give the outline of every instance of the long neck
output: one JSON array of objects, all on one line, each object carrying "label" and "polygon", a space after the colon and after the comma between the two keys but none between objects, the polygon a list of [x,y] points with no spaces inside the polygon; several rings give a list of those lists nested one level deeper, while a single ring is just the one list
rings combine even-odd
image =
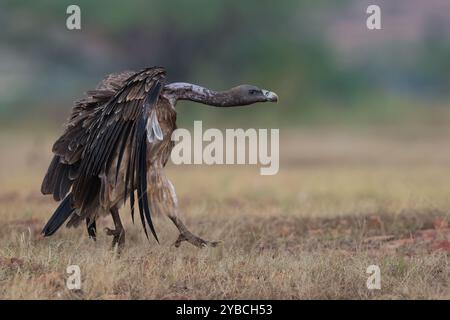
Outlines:
[{"label": "long neck", "polygon": [[198,85],[187,83],[179,82],[169,84],[164,87],[163,94],[174,106],[178,100],[187,100],[196,102],[212,106],[221,107],[229,107],[238,106],[239,103],[231,90],[217,92],[203,87]]}]

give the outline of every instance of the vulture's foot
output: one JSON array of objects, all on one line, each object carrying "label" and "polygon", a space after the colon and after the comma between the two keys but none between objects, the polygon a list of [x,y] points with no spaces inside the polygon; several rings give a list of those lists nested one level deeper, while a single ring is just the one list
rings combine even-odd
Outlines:
[{"label": "vulture's foot", "polygon": [[207,247],[208,246],[213,247],[217,246],[220,242],[221,241],[208,241],[194,235],[190,232],[188,231],[184,231],[186,232],[180,233],[180,234],[176,241],[175,240],[174,246],[178,248],[180,246],[181,242],[186,241],[199,248]]},{"label": "vulture's foot", "polygon": [[113,250],[117,244],[118,245],[118,249],[123,248],[123,247],[125,243],[125,232],[123,228],[119,229],[115,229],[105,228],[106,234],[110,236],[113,236],[112,246]]},{"label": "vulture's foot", "polygon": [[202,248],[208,246],[213,247],[217,246],[220,242],[221,241],[210,241],[204,240],[197,236],[196,236],[189,231],[185,226],[181,220],[181,219],[176,216],[169,216],[169,217],[174,223],[178,229],[180,233],[179,237],[177,239],[174,243],[174,246],[178,248],[180,246],[181,242],[186,241],[197,247]]}]

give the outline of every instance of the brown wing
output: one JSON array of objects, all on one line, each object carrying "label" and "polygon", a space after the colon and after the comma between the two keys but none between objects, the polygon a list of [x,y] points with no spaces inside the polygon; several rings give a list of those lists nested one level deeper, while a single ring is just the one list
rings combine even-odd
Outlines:
[{"label": "brown wing", "polygon": [[88,93],[88,98],[79,101],[75,107],[64,134],[55,144],[53,148],[55,156],[44,179],[41,190],[45,194],[53,193],[55,200],[60,200],[72,189],[70,195],[73,208],[78,208],[82,211],[92,205],[100,189],[100,175],[108,172],[118,150],[117,169],[120,165],[126,149],[130,152],[126,165],[125,194],[129,193],[132,212],[134,207],[134,190],[137,185],[139,211],[146,235],[147,231],[145,224],[146,220],[153,234],[157,238],[151,219],[146,190],[147,186],[146,175],[147,122],[148,114],[156,104],[165,79],[165,71],[161,68],[149,68],[133,74],[121,74],[117,76],[109,76],[99,84],[98,89]]},{"label": "brown wing", "polygon": [[60,201],[68,192],[75,178],[81,157],[89,135],[93,128],[92,124],[101,113],[104,106],[125,84],[127,79],[137,72],[126,71],[119,73],[111,74],[105,77],[98,85],[96,90],[88,91],[86,98],[76,101],[63,134],[54,144],[52,150],[55,155],[50,165],[41,187],[42,194],[53,194],[55,201]]}]

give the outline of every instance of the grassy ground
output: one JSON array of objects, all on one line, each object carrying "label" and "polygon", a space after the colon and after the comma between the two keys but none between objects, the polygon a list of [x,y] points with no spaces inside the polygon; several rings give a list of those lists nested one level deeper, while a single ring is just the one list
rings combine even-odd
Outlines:
[{"label": "grassy ground", "polygon": [[[383,299],[450,298],[449,275],[450,230],[447,225],[450,205],[450,134],[445,131],[430,135],[383,132],[357,133],[346,132],[298,131],[293,133],[282,132],[280,173],[275,176],[260,176],[256,166],[168,167],[168,175],[175,184],[186,223],[191,230],[204,238],[224,241],[219,247],[199,250],[187,244],[175,249],[171,244],[177,238],[177,231],[167,218],[159,218],[156,222],[161,244],[146,240],[140,225],[131,223],[127,209],[123,210],[127,237],[126,247],[120,256],[110,250],[110,239],[102,231],[96,244],[89,240],[84,229],[63,229],[51,238],[41,239],[38,233],[56,206],[50,197],[43,197],[38,190],[49,160],[51,141],[47,135],[18,135],[11,132],[2,133],[0,140],[1,155],[0,160],[0,298],[13,299],[79,298],[88,299],[198,299],[248,298],[305,299],[324,298]],[[66,288],[66,267],[74,264],[81,266],[82,290],[72,291]],[[381,290],[367,290],[368,265],[379,265],[381,272]],[[98,230],[113,224],[109,219],[99,221]]]}]

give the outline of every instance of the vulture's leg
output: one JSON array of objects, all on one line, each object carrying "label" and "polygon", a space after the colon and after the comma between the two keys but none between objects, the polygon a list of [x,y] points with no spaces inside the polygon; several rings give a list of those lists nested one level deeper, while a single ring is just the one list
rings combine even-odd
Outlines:
[{"label": "vulture's leg", "polygon": [[179,230],[180,234],[174,245],[179,248],[181,242],[186,241],[200,248],[207,246],[215,246],[220,242],[212,241],[208,241],[204,240],[190,232],[179,217],[177,199],[174,187],[162,171],[161,168],[154,167],[149,170],[148,169],[147,178],[149,188],[148,189],[149,202],[152,204],[155,211],[162,212],[167,215]]},{"label": "vulture's leg", "polygon": [[187,229],[183,223],[180,218],[179,218],[175,215],[169,215],[169,217],[173,222],[179,230],[180,234],[174,244],[175,247],[179,247],[181,243],[181,242],[186,241],[197,247],[201,248],[203,247],[210,246],[215,247],[221,242],[217,241],[210,241],[204,240],[201,238],[193,234]]},{"label": "vulture's leg", "polygon": [[121,246],[122,248],[125,243],[125,232],[121,222],[118,209],[114,207],[110,209],[111,216],[112,216],[115,227],[115,229],[113,230],[109,228],[105,228],[107,235],[112,235],[113,237],[112,245],[113,249],[118,243],[119,249]]}]

